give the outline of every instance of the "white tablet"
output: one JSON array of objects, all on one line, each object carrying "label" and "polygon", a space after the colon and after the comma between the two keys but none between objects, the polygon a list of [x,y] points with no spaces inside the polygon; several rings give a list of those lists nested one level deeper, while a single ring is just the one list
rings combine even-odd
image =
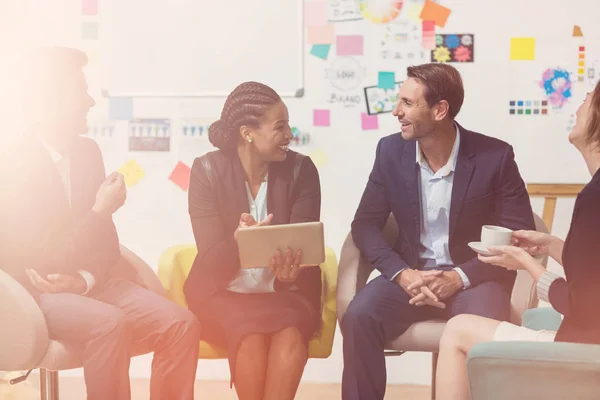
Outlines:
[{"label": "white tablet", "polygon": [[237,238],[240,259],[242,268],[268,267],[270,259],[274,256],[277,250],[287,251],[288,247],[294,250],[302,249],[303,253],[302,265],[317,265],[325,262],[324,229],[322,222],[301,223],[244,228],[238,231]]}]

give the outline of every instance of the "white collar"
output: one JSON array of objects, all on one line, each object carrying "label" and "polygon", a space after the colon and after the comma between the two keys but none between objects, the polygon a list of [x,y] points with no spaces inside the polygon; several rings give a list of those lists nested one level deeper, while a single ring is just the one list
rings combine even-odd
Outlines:
[{"label": "white collar", "polygon": [[[460,131],[457,125],[455,123],[456,131],[456,138],[449,158],[447,162],[438,172],[443,176],[447,175],[451,172],[455,171],[456,166],[457,162],[457,157],[460,145]],[[426,161],[417,141],[416,144],[416,163],[425,168],[429,167]]]},{"label": "white collar", "polygon": [[55,164],[62,160],[64,156],[60,153],[55,150],[52,146],[45,141],[43,137],[38,134],[39,135],[36,135],[40,141],[51,157]]}]

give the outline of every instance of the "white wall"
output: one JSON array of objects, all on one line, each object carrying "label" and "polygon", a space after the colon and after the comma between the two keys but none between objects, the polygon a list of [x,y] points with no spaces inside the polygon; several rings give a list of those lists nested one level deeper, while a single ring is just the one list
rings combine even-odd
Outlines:
[{"label": "white wall", "polygon": [[[588,47],[586,66],[594,66],[600,54],[588,38],[599,33],[593,18],[600,10],[596,0],[561,1],[477,0],[439,0],[453,10],[445,28],[436,30],[440,33],[475,33],[475,62],[456,66],[462,71],[466,88],[466,100],[457,120],[467,128],[505,139],[514,145],[518,163],[527,182],[585,182],[588,177],[583,163],[566,141],[569,118],[585,91],[600,76],[596,71],[593,79],[573,84],[574,99],[562,109],[552,110],[549,116],[508,116],[508,100],[534,100],[544,98],[537,84],[545,68],[562,66],[574,72],[577,67],[577,46],[584,44]],[[379,130],[361,131],[360,116],[365,110],[363,87],[377,84],[377,71],[395,71],[397,80],[403,80],[407,63],[380,59],[379,52],[382,38],[390,28],[362,20],[335,23],[335,33],[364,35],[364,56],[352,57],[357,66],[358,86],[350,91],[336,90],[330,79],[339,61],[333,45],[327,61],[309,55],[310,45],[305,50],[306,97],[284,99],[290,110],[291,124],[311,134],[311,143],[297,149],[310,155],[318,149],[328,160],[319,168],[323,195],[322,218],[326,226],[326,242],[338,255],[371,168],[376,143],[382,136],[398,131],[398,122],[389,114],[379,115]],[[187,118],[199,119],[207,124],[219,116],[224,98],[199,99],[134,99],[134,118],[172,118],[171,151],[164,153],[130,153],[127,146],[128,122],[118,121],[112,137],[95,136],[103,151],[108,172],[114,170],[130,158],[135,158],[147,175],[129,191],[127,204],[115,215],[121,241],[156,268],[159,256],[168,246],[194,242],[187,214],[187,194],[166,179],[178,160],[191,165],[192,159],[211,149],[206,135],[192,139],[181,134],[181,122]],[[25,33],[19,39],[73,45],[87,51],[92,58],[88,71],[91,92],[99,102],[89,119],[91,125],[105,124],[108,117],[108,100],[101,98],[103,59],[101,42],[103,31],[111,26],[100,26],[98,40],[82,40],[80,36],[81,22],[101,21],[98,17],[80,15],[81,3],[76,0],[24,0],[10,0],[6,12],[0,13],[11,21],[35,13],[34,23],[27,31],[22,24],[0,24]],[[430,355],[413,353],[388,360],[388,382],[393,383],[428,384],[431,372]],[[324,360],[310,360],[304,375],[305,381],[340,382],[342,367],[341,338],[338,333],[331,358]],[[529,36],[537,38],[536,61],[509,61],[509,43],[512,36]],[[200,360],[198,378],[227,380],[229,376],[226,362]],[[564,237],[568,229],[573,200],[559,200],[553,233]],[[143,356],[132,360],[131,375],[141,377],[149,376],[151,357]],[[315,108],[331,109],[331,127],[312,127],[312,113]],[[361,99],[358,104],[329,103],[333,93]],[[581,25],[585,38],[571,38],[573,24]],[[534,199],[532,203],[536,212],[541,213],[542,199]],[[403,11],[423,1],[407,0]],[[420,30],[409,45],[419,47]],[[416,24],[410,22],[399,30],[412,29]],[[254,29],[249,21],[240,31]],[[402,13],[397,21],[408,21]],[[0,44],[15,48],[14,42]]]}]

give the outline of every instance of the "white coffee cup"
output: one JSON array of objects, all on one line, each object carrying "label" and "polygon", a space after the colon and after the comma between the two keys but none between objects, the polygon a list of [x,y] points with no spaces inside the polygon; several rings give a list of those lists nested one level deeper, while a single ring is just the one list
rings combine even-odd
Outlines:
[{"label": "white coffee cup", "polygon": [[481,232],[481,243],[486,247],[494,246],[511,245],[512,241],[512,235],[513,231],[510,229],[498,226],[490,225],[483,225]]}]

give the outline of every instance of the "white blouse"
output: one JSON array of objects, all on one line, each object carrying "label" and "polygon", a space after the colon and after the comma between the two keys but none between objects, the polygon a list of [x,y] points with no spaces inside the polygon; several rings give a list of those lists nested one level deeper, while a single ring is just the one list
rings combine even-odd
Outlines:
[{"label": "white blouse", "polygon": [[[268,266],[264,266],[268,268],[250,268],[240,269],[237,275],[233,278],[228,287],[228,290],[240,293],[265,293],[274,292],[274,286],[275,276]],[[265,180],[261,184],[259,190],[255,199],[253,199],[248,183],[245,182],[250,208],[250,213],[258,223],[267,217],[267,189],[268,185],[267,176],[265,176]]]}]

